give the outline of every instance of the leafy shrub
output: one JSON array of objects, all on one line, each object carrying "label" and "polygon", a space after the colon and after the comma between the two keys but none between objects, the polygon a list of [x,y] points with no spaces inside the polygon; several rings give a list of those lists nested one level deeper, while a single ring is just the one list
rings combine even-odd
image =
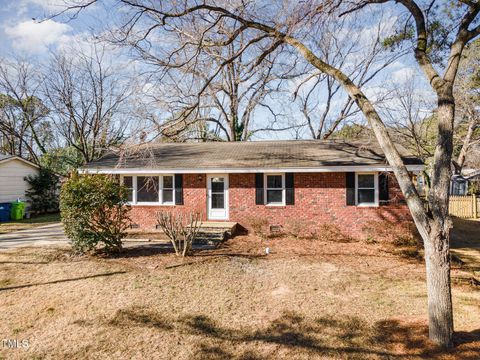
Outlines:
[{"label": "leafy shrub", "polygon": [[58,211],[59,203],[58,189],[59,187],[59,177],[47,169],[41,168],[38,174],[25,177],[25,180],[28,184],[30,188],[26,191],[26,195],[30,200],[32,204],[31,207],[33,212],[39,213],[54,212]]},{"label": "leafy shrub", "polygon": [[127,204],[127,189],[114,178],[103,175],[90,175],[80,176],[74,173],[70,179],[62,185],[60,197],[60,208],[62,221],[67,235],[70,239],[76,251],[83,252],[96,249],[98,244],[103,244],[105,252],[109,253],[119,251],[122,246],[122,240],[125,236],[125,232],[129,226],[130,222],[129,214],[130,208]]}]

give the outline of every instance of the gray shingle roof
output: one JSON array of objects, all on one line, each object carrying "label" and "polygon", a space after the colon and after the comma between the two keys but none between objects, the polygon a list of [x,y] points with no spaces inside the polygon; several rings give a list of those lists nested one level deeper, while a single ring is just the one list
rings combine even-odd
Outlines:
[{"label": "gray shingle roof", "polygon": [[[158,143],[140,147],[120,153],[108,153],[100,159],[86,165],[84,169],[108,169],[112,168],[125,169],[221,169],[239,169],[258,168],[262,169],[287,168],[314,168],[330,166],[379,165],[387,165],[383,155],[377,143],[358,143],[339,140],[292,140],[290,141],[266,141],[244,142],[172,143]],[[403,148],[398,148],[406,164],[422,164],[421,160],[411,155]]]}]

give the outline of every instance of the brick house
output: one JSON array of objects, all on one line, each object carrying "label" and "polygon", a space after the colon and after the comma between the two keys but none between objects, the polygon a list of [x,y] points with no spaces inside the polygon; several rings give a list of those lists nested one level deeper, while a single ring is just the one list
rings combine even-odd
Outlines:
[{"label": "brick house", "polygon": [[[184,143],[163,143],[140,147],[132,152],[121,154],[109,153],[102,158],[86,165],[81,171],[85,173],[116,174],[130,190],[129,199],[132,206],[132,221],[144,230],[154,229],[156,224],[156,213],[160,211],[183,212],[199,212],[204,220],[236,222],[247,230],[260,221],[276,228],[299,227],[306,230],[318,229],[322,224],[332,224],[351,236],[361,236],[363,226],[370,221],[410,221],[410,215],[394,177],[378,145],[371,143],[348,142],[341,140],[291,141],[283,141]],[[399,149],[409,171],[414,174],[423,170],[423,163],[403,149]]]}]

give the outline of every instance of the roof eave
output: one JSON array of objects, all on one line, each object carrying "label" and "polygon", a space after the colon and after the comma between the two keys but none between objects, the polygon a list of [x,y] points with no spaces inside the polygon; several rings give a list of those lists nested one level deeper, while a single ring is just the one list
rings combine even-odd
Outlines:
[{"label": "roof eave", "polygon": [[[392,171],[391,166],[378,164],[379,165],[357,165],[335,166],[328,166],[297,168],[283,167],[285,168],[262,168],[258,167],[244,168],[165,168],[161,169],[143,168],[95,168],[91,167],[79,169],[79,173],[86,174],[173,174],[177,173],[186,174],[194,174],[203,173],[207,174],[226,173],[255,173],[286,172],[305,173],[328,172],[351,172],[370,171],[375,172]],[[408,171],[417,172],[424,171],[425,165],[421,164],[413,164],[411,165],[406,165]]]}]

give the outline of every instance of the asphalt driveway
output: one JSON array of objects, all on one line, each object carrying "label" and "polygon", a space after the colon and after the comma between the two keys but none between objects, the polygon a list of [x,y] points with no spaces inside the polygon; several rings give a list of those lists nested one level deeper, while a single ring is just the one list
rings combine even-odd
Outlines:
[{"label": "asphalt driveway", "polygon": [[58,223],[42,226],[31,229],[18,231],[5,234],[0,234],[0,250],[26,246],[39,246],[62,245],[68,244],[68,240],[63,231],[62,225],[59,221]]}]

